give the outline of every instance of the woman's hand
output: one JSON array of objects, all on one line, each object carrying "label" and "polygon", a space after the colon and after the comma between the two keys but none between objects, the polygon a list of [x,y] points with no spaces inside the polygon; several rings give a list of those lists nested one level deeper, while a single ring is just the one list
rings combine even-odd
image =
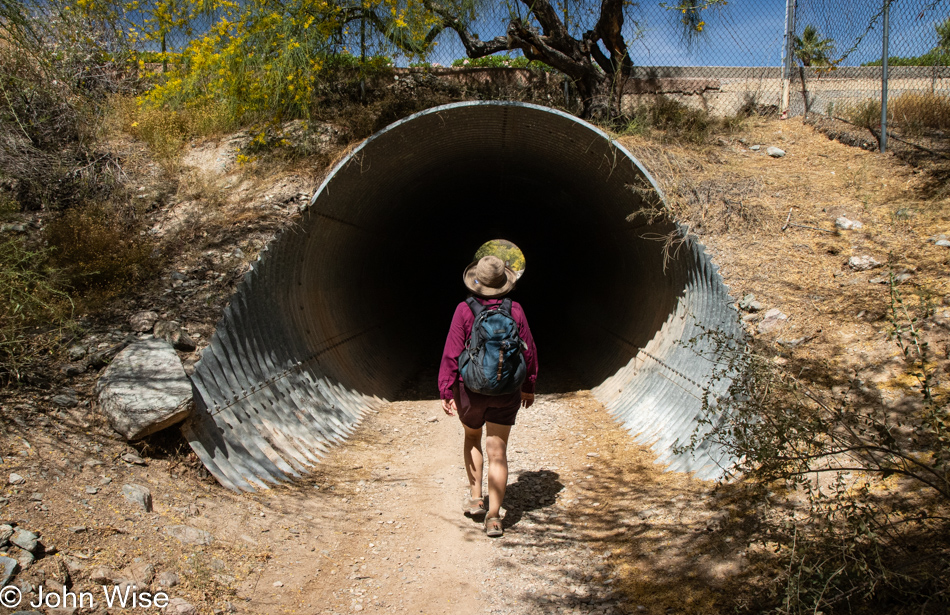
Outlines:
[{"label": "woman's hand", "polygon": [[456,414],[457,409],[456,404],[454,399],[441,399],[442,408],[447,415],[452,416]]},{"label": "woman's hand", "polygon": [[528,393],[521,391],[521,399],[522,407],[526,408],[526,409],[530,407],[534,402],[535,397],[533,393]]}]

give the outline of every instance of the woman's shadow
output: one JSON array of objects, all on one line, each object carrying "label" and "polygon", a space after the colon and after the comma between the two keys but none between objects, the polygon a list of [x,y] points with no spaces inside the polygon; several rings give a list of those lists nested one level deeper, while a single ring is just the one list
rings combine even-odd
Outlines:
[{"label": "woman's shadow", "polygon": [[559,474],[549,470],[541,470],[537,471],[529,471],[521,473],[516,481],[507,486],[503,503],[506,513],[503,520],[504,527],[508,528],[516,525],[527,511],[538,510],[555,504],[557,494],[564,489],[564,485],[559,481]]}]

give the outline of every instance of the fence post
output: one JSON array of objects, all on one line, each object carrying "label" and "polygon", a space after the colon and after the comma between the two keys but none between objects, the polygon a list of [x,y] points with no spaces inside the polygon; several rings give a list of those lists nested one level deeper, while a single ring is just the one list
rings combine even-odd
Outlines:
[{"label": "fence post", "polygon": [[167,74],[167,66],[166,43],[166,33],[163,31],[161,35],[161,42],[162,64],[162,72]]},{"label": "fence post", "polygon": [[885,153],[887,144],[887,119],[888,97],[888,67],[889,45],[889,10],[892,0],[884,0],[883,15],[883,33],[882,56],[882,110],[881,123],[880,152]]},{"label": "fence post", "polygon": [[362,17],[360,21],[360,60],[361,68],[365,64],[366,58],[366,44],[365,17]]},{"label": "fence post", "polygon": [[[565,107],[571,108],[571,98],[570,85],[568,80],[565,76],[562,86],[565,103]],[[568,0],[563,0],[563,21],[565,29],[570,33]]]},{"label": "fence post", "polygon": [[[360,67],[359,71],[360,79],[359,83],[361,102],[366,103],[366,88],[365,73],[366,51],[366,19],[364,14],[360,20]],[[364,1],[364,13],[366,9],[366,4]]]},{"label": "fence post", "polygon": [[792,69],[794,62],[794,51],[795,17],[797,0],[786,0],[785,36],[783,53],[782,96],[780,111],[783,119],[788,117],[790,102],[790,96]]}]

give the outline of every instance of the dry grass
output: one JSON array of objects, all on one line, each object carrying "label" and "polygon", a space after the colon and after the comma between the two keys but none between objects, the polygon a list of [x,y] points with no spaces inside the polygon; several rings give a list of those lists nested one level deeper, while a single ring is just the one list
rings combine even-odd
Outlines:
[{"label": "dry grass", "polygon": [[[829,386],[858,377],[884,386],[894,370],[881,370],[899,351],[890,337],[888,284],[869,282],[892,271],[912,273],[900,289],[910,304],[936,306],[950,302],[950,282],[945,275],[949,253],[926,239],[941,233],[950,233],[950,200],[947,193],[934,193],[929,172],[905,164],[893,156],[870,152],[832,141],[800,121],[754,120],[731,142],[703,147],[660,144],[640,137],[626,137],[620,141],[647,167],[666,193],[670,209],[705,243],[735,299],[751,293],[768,308],[777,308],[791,317],[782,331],[760,339],[779,363],[794,365],[805,377]],[[848,257],[869,255],[886,265],[864,273],[849,269]],[[835,231],[835,219],[841,215],[864,223],[863,230]],[[789,152],[785,158],[772,159],[763,153],[768,145],[775,145]],[[809,342],[791,348],[778,342],[809,338]],[[902,385],[885,394],[885,402],[907,390]],[[948,350],[936,339],[932,351],[943,356]],[[820,229],[791,226],[782,230],[791,211],[791,223]],[[752,144],[762,144],[760,152],[748,150]]]},{"label": "dry grass", "polygon": [[[950,130],[950,97],[932,93],[907,92],[888,100],[888,116],[889,128],[897,129],[907,136],[922,136],[933,130]],[[872,130],[879,130],[881,122],[881,103],[877,100],[867,100],[845,108],[841,114],[855,125]]]},{"label": "dry grass", "polygon": [[86,303],[97,304],[115,297],[145,278],[151,273],[154,265],[151,242],[141,234],[141,223],[135,211],[129,207],[119,207],[95,204],[70,209],[48,223],[43,233],[50,249],[52,263],[63,272],[68,287],[83,294]]},{"label": "dry grass", "polygon": [[927,130],[945,130],[950,129],[950,97],[928,93],[907,92],[889,102],[889,112],[895,121],[911,134],[922,134]]},{"label": "dry grass", "polygon": [[227,190],[224,186],[224,181],[222,177],[201,169],[189,168],[182,172],[179,182],[177,195],[180,200],[202,201],[204,208],[213,215],[227,203]]},{"label": "dry grass", "polygon": [[[621,138],[623,145],[649,169],[667,196],[669,209],[705,243],[735,299],[751,293],[768,308],[777,308],[790,316],[783,330],[755,337],[756,350],[827,399],[835,399],[832,390],[847,390],[853,381],[867,383],[875,392],[855,406],[855,410],[915,408],[911,402],[920,398],[919,385],[892,338],[889,285],[872,280],[887,278],[889,271],[911,274],[899,287],[933,355],[937,381],[944,381],[950,371],[950,309],[950,281],[946,276],[950,252],[926,240],[940,233],[950,234],[950,194],[934,189],[934,169],[941,169],[939,161],[909,165],[895,155],[866,151],[831,140],[799,120],[786,121],[754,119],[732,138],[703,146],[662,143],[636,136]],[[648,597],[659,595],[678,612],[718,612],[717,599],[727,596],[730,610],[743,595],[752,601],[755,581],[764,597],[769,578],[776,578],[768,549],[748,548],[748,566],[741,575],[726,581],[725,593],[712,587],[706,595],[690,586],[690,577],[664,581],[664,570],[636,545],[644,540],[638,535],[626,550],[623,587],[653,611]],[[686,557],[710,557],[727,547],[710,543],[696,551],[694,539],[668,531],[664,547]],[[847,265],[850,256],[870,255],[885,265],[867,272],[855,272]],[[839,215],[865,224],[861,230],[837,231],[834,226]],[[905,486],[891,485],[885,494],[904,502],[911,501]],[[772,144],[788,152],[784,158],[771,158],[763,152]],[[744,514],[736,507],[733,518],[742,519]],[[785,587],[770,587],[781,595]],[[758,153],[748,148],[759,143]]]},{"label": "dry grass", "polygon": [[109,113],[106,119],[107,130],[113,133],[121,131],[145,142],[156,158],[169,173],[177,172],[181,151],[189,140],[198,137],[220,136],[233,127],[223,106],[210,103],[199,106],[178,110],[162,109],[141,105],[135,98],[127,96],[115,96],[109,103]]},{"label": "dry grass", "polygon": [[693,108],[673,99],[660,95],[655,97],[648,103],[641,103],[627,113],[628,119],[619,132],[623,135],[649,137],[654,141],[705,144],[713,134],[729,134],[740,130],[749,113],[744,108],[736,116],[723,118],[715,117],[700,109]]}]

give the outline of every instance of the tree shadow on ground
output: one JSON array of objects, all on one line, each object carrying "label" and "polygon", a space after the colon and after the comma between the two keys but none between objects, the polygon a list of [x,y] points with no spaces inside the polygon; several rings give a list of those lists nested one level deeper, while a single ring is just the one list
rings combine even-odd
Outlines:
[{"label": "tree shadow on ground", "polygon": [[[728,489],[712,492],[708,482],[669,479],[648,460],[625,462],[615,450],[616,457],[598,460],[574,486],[564,486],[553,472],[524,472],[515,483],[511,503],[506,493],[506,533],[503,548],[516,557],[544,564],[533,568],[545,576],[540,585],[549,588],[545,593],[519,595],[516,600],[532,602],[534,611],[541,613],[586,612],[625,613],[715,613],[732,611],[725,594],[748,567],[747,547],[758,527],[753,513],[758,501],[747,493],[738,498]],[[548,504],[556,495],[560,501]]]}]

